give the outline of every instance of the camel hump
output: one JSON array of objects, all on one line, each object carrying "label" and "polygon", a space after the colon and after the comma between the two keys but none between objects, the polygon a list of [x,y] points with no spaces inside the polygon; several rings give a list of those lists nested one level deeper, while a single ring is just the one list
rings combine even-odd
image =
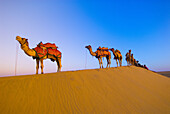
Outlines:
[{"label": "camel hump", "polygon": [[54,44],[50,43],[45,43],[44,45],[41,41],[37,46],[42,47],[40,48],[45,48],[43,47],[48,48],[57,49],[58,47],[53,43]]},{"label": "camel hump", "polygon": [[102,47],[102,49],[99,45],[99,48],[96,50],[106,51],[110,50],[106,47]]},{"label": "camel hump", "polygon": [[61,52],[58,50],[57,49],[58,47],[54,44],[49,43],[43,44],[41,41],[37,46],[36,48],[33,48],[36,53],[36,57],[34,58],[42,58],[46,56],[51,55],[55,57],[56,58],[61,58]]},{"label": "camel hump", "polygon": [[102,48],[99,46],[97,49],[97,50],[101,50]]},{"label": "camel hump", "polygon": [[116,49],[115,53],[116,52],[118,52],[120,54],[122,53],[120,51]]}]

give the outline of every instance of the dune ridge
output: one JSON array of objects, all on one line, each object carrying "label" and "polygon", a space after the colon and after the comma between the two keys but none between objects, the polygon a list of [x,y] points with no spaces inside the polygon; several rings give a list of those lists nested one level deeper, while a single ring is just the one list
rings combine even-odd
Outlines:
[{"label": "dune ridge", "polygon": [[170,71],[166,71],[162,72],[157,72],[157,73],[165,76],[170,77]]},{"label": "dune ridge", "polygon": [[69,113],[67,114],[76,113],[165,113],[163,114],[170,113],[170,80],[169,78],[145,69],[133,66],[129,67],[108,68],[104,69],[94,69],[90,70],[74,71],[63,72],[47,74],[31,75],[23,76],[1,77],[0,80],[0,113],[3,114],[15,114],[13,113],[20,114],[40,114]]}]

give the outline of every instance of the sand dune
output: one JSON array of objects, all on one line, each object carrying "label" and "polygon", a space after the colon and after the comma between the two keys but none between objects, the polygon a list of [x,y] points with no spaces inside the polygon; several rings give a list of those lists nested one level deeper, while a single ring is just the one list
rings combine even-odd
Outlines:
[{"label": "sand dune", "polygon": [[170,77],[170,71],[166,71],[162,72],[157,72],[157,73],[165,76]]},{"label": "sand dune", "polygon": [[0,78],[0,113],[3,114],[9,113],[7,114],[28,114],[26,113],[33,114],[46,114],[63,113],[61,114],[69,113],[67,114],[76,113],[160,113],[164,114],[166,113],[170,113],[170,78],[166,77],[150,71],[140,68],[132,66],[132,67],[111,68],[107,69],[98,69],[78,71],[73,71],[56,73],[39,75],[34,75],[11,77],[6,77]]}]

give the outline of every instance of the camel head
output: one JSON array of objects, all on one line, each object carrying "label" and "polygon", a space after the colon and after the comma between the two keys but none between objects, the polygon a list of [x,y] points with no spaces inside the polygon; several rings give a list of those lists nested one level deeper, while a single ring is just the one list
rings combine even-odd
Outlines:
[{"label": "camel head", "polygon": [[91,45],[87,45],[89,46],[85,46],[85,48],[90,49],[91,47]]},{"label": "camel head", "polygon": [[28,39],[24,38],[19,37],[21,36],[16,36],[16,40],[22,45],[24,44],[28,45]]},{"label": "camel head", "polygon": [[129,55],[128,51],[125,56],[128,57]]},{"label": "camel head", "polygon": [[108,49],[111,50],[113,52],[114,52],[114,48],[110,48],[112,49]]}]

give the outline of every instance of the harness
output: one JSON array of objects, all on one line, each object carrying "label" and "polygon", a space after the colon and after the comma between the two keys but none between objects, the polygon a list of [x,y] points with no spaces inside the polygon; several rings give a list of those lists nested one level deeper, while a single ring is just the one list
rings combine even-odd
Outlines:
[{"label": "harness", "polygon": [[24,47],[23,45],[29,42],[26,40],[25,41],[22,45],[21,43],[21,48],[25,48]]},{"label": "harness", "polygon": [[40,59],[45,57],[46,55],[47,57],[47,59],[49,55],[54,57],[55,58],[61,58],[61,52],[58,50],[57,49],[58,47],[54,44],[48,43],[44,44],[41,42],[36,46],[38,47],[32,49],[36,52],[36,57],[33,57],[33,59],[37,58]]}]

